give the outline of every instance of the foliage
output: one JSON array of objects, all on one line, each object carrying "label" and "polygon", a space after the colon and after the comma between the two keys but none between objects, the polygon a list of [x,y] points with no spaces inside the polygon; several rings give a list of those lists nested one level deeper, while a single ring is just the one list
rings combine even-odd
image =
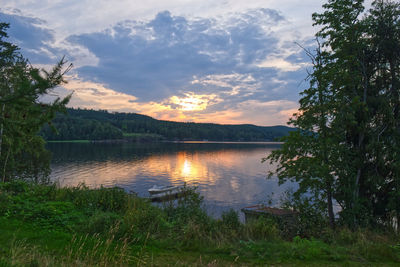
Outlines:
[{"label": "foliage", "polygon": [[399,116],[400,98],[400,4],[391,1],[379,0],[373,2],[371,10],[364,12],[363,0],[329,0],[324,6],[324,12],[313,15],[314,25],[320,26],[320,30],[317,34],[317,48],[315,52],[307,51],[313,63],[313,69],[309,76],[310,88],[302,92],[299,112],[288,122],[299,129],[283,139],[285,143],[280,150],[273,152],[267,159],[278,164],[276,171],[281,183],[287,180],[295,180],[300,185],[293,197],[312,203],[316,213],[329,217],[330,225],[334,226],[333,202],[340,205],[340,222],[352,227],[369,226],[389,226],[395,217],[399,222],[400,206],[399,198],[400,162],[399,150],[400,146]]},{"label": "foliage", "polygon": [[266,218],[262,216],[259,217],[259,218],[255,220],[251,220],[250,222],[246,224],[246,230],[248,234],[251,239],[260,240],[267,240],[271,241],[278,240],[281,238],[281,233],[278,225],[276,221],[271,218]]},{"label": "foliage", "polygon": [[14,45],[6,41],[8,24],[4,23],[0,23],[0,171],[1,181],[17,178],[31,178],[39,180],[47,177],[49,170],[49,154],[44,148],[44,141],[37,134],[43,124],[49,123],[55,115],[57,111],[61,111],[69,101],[69,96],[63,99],[57,98],[50,103],[41,102],[41,98],[51,92],[52,89],[65,82],[63,79],[63,75],[69,68],[64,71],[63,68],[66,62],[62,59],[50,72],[44,70],[40,70],[30,65],[28,61],[18,52],[18,48]]},{"label": "foliage", "polygon": [[76,206],[86,210],[90,210],[113,211],[123,211],[126,204],[127,196],[123,189],[118,187],[110,188],[101,187],[97,189],[90,189],[83,184],[78,185],[80,186],[69,188],[62,188],[58,190],[57,200],[71,201]]},{"label": "foliage", "polygon": [[50,126],[45,126],[41,131],[41,135],[48,140],[94,140],[117,139],[122,139],[123,135],[121,130],[107,122],[103,123],[96,120],[92,120],[83,118],[72,118],[64,116],[59,114],[52,123],[52,126],[56,128],[58,132],[54,132]]},{"label": "foliage", "polygon": [[235,210],[231,209],[227,212],[224,212],[221,217],[222,220],[221,221],[223,225],[229,229],[233,230],[236,229],[236,230],[240,229],[241,224],[240,222],[238,213]]}]

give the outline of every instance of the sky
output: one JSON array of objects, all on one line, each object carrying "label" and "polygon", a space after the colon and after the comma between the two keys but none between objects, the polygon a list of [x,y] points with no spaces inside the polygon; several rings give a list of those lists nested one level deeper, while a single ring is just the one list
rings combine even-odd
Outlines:
[{"label": "sky", "polygon": [[33,65],[47,69],[54,65],[64,56],[74,67],[65,75],[68,83],[54,90],[54,94],[64,96],[73,93],[69,106],[113,111],[141,113],[159,119],[189,122],[206,122],[228,124],[285,125],[289,118],[298,108],[299,93],[307,88],[307,70],[311,69],[310,61],[302,47],[312,49],[315,44],[313,37],[318,28],[312,27],[312,12],[321,12],[323,1],[311,0],[123,0],[116,1],[102,0],[0,0],[0,21],[10,23],[9,40],[20,47],[22,53]]}]

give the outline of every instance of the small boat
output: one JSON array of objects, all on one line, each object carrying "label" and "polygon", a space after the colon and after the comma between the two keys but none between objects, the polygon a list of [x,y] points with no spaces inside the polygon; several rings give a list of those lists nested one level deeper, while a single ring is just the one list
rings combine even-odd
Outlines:
[{"label": "small boat", "polygon": [[148,189],[148,193],[149,191],[150,195],[152,195],[164,193],[172,193],[174,191],[178,191],[180,187],[178,186],[160,186],[154,185],[152,188]]},{"label": "small boat", "polygon": [[156,186],[156,185],[149,189],[148,188],[149,195],[150,193],[149,199],[153,202],[161,202],[176,199],[181,197],[184,196],[185,191],[186,191],[185,187],[181,186]]}]

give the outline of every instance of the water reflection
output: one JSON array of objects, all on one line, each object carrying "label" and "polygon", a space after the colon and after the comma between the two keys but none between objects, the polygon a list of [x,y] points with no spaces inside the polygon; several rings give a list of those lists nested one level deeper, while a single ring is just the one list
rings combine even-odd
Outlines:
[{"label": "water reflection", "polygon": [[127,190],[136,192],[141,196],[147,196],[147,189],[155,185],[181,185],[185,183],[190,186],[197,186],[200,193],[204,196],[206,207],[210,214],[219,215],[222,211],[232,208],[238,210],[242,207],[266,201],[271,193],[274,193],[273,201],[277,202],[281,195],[290,185],[279,187],[276,179],[269,180],[265,179],[267,171],[273,166],[261,162],[261,158],[266,156],[279,146],[271,144],[193,143],[123,144],[49,144],[48,147],[53,153],[52,171],[51,178],[60,182],[62,186],[84,183],[89,186],[96,187],[101,185],[108,186],[121,186]]}]

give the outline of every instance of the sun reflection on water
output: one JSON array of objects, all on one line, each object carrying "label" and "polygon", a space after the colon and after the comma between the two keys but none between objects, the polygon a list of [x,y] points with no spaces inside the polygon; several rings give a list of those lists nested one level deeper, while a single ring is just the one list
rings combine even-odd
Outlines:
[{"label": "sun reflection on water", "polygon": [[[107,155],[106,160],[92,159],[84,161],[77,159],[62,160],[52,166],[53,171],[51,175],[53,179],[60,178],[60,184],[71,186],[77,185],[82,182],[91,187],[119,185],[129,191],[133,191],[142,196],[148,196],[147,190],[154,185],[181,185],[185,183],[189,186],[196,186],[208,205],[223,207],[239,207],[256,203],[267,198],[268,193],[275,192],[275,196],[279,197],[279,192],[283,192],[287,188],[278,186],[277,181],[266,180],[266,173],[272,166],[261,163],[261,158],[273,150],[263,147],[250,147],[242,150],[229,148],[205,150],[185,149],[174,151],[148,153],[132,156],[128,153],[123,157],[118,152],[114,155]],[[132,148],[132,154],[136,153],[136,148]],[[70,154],[71,158],[76,155]],[[79,151],[74,154],[79,155]]]},{"label": "sun reflection on water", "polygon": [[[115,160],[111,159],[104,162],[98,162],[94,161],[85,163],[80,162],[62,166],[53,166],[52,177],[64,177],[61,181],[61,185],[76,185],[80,183],[84,183],[89,186],[93,186],[121,184],[123,185],[146,181],[155,183],[159,181],[163,184],[181,185],[185,182],[187,185],[204,186],[211,186],[224,184],[219,190],[219,192],[228,190],[231,192],[239,192],[243,187],[243,182],[247,183],[247,187],[252,186],[248,177],[265,176],[267,166],[260,163],[260,159],[262,155],[260,150],[248,151],[244,153],[239,153],[233,150],[221,150],[219,151],[205,151],[201,152],[195,151],[181,151],[173,153],[150,155],[139,160],[135,159],[125,160],[117,159]],[[212,198],[219,198],[222,194],[217,194]]]},{"label": "sun reflection on water", "polygon": [[186,159],[185,160],[183,164],[182,170],[181,172],[184,177],[190,176],[194,176],[192,174],[193,169],[192,171],[192,166],[190,162]]}]

